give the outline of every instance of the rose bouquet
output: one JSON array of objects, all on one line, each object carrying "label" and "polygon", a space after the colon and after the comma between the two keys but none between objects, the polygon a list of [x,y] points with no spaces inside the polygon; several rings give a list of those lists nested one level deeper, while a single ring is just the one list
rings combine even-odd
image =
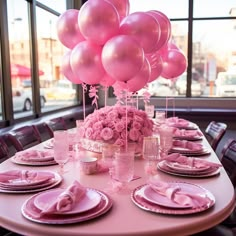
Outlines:
[{"label": "rose bouquet", "polygon": [[80,130],[80,137],[86,139],[100,142],[104,143],[118,144],[116,145],[124,146],[128,142],[134,142],[142,146],[143,138],[152,134],[153,125],[153,121],[148,118],[146,112],[142,111],[130,106],[114,105],[116,106],[107,106],[103,108],[96,110],[91,114],[87,116]]}]

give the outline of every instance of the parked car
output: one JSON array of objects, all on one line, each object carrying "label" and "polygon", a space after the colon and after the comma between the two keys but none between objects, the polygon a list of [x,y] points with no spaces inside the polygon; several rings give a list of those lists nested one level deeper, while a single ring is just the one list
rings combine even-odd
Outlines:
[{"label": "parked car", "polygon": [[[204,88],[204,81],[203,79],[198,72],[192,72],[192,79],[191,88],[191,92],[193,96],[200,96],[203,94]],[[179,95],[184,95],[186,94],[187,84],[187,73],[185,72],[176,80],[175,85],[175,87]]]},{"label": "parked car", "polygon": [[[29,89],[13,88],[12,92],[13,96],[13,110],[16,111],[30,111],[32,108],[32,91]],[[45,96],[40,92],[41,93],[40,97],[41,107],[43,107],[45,106],[46,100]]]},{"label": "parked car", "polygon": [[56,81],[55,81],[50,88],[46,88],[44,89],[46,98],[48,102],[48,100],[74,100],[76,96],[76,90],[74,84],[65,79],[60,80]]},{"label": "parked car", "polygon": [[235,73],[227,72],[219,72],[217,78],[215,82],[216,86],[216,95],[220,97],[236,97],[236,71]]}]

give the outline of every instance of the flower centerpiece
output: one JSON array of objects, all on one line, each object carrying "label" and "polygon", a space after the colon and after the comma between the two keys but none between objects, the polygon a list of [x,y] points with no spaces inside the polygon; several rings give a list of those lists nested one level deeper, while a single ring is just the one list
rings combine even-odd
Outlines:
[{"label": "flower centerpiece", "polygon": [[122,146],[125,146],[126,143],[136,143],[138,147],[142,147],[143,138],[152,135],[153,125],[153,121],[149,119],[145,111],[139,110],[134,107],[130,106],[114,105],[116,106],[107,106],[94,111],[93,113],[87,116],[79,132],[82,140],[82,145],[85,149],[89,149],[90,151],[101,152],[101,144],[105,143],[114,144]]}]

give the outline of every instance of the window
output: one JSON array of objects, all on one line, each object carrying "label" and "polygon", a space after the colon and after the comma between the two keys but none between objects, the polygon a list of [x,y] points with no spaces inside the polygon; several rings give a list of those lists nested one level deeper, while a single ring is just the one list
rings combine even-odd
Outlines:
[{"label": "window", "polygon": [[[73,1],[69,0],[36,1],[20,0],[3,0],[0,4],[1,10],[8,14],[1,14],[0,19],[3,22],[7,22],[7,27],[1,33],[1,37],[7,35],[9,43],[9,58],[8,56],[7,45],[1,53],[1,58],[4,58],[4,63],[9,63],[10,67],[10,76],[5,72],[0,74],[1,78],[0,90],[1,94],[0,107],[0,120],[7,120],[27,119],[27,117],[38,117],[40,114],[67,108],[81,104],[78,94],[78,89],[79,85],[75,85],[70,82],[60,73],[61,61],[62,57],[67,50],[59,41],[57,37],[56,28],[57,20],[61,13],[65,12],[68,5],[73,6]],[[12,112],[10,105],[7,113],[3,112],[3,104],[12,104]],[[13,96],[4,96],[2,92],[4,87],[4,94],[8,94]],[[31,4],[35,1],[36,5]],[[32,12],[36,12],[35,16]],[[34,5],[37,8],[33,9]]]},{"label": "window", "polygon": [[[184,53],[188,60],[188,70],[180,76],[168,81],[164,78],[160,77],[148,85],[149,91],[152,94],[151,101],[158,106],[165,106],[166,98],[171,97],[176,100],[176,106],[188,107],[192,107],[196,106],[201,107],[216,107],[214,103],[217,99],[217,107],[225,108],[226,105],[224,99],[227,99],[227,106],[231,106],[236,97],[236,91],[229,93],[218,92],[216,82],[218,74],[222,72],[232,73],[236,71],[236,61],[235,57],[236,49],[235,45],[236,37],[236,6],[235,1],[231,0],[222,1],[208,0],[182,0],[177,3],[173,3],[173,1],[152,0],[146,1],[130,0],[130,13],[140,11],[144,12],[150,10],[157,10],[163,12],[171,20],[172,34],[172,40]],[[204,103],[205,99],[209,102]]]}]

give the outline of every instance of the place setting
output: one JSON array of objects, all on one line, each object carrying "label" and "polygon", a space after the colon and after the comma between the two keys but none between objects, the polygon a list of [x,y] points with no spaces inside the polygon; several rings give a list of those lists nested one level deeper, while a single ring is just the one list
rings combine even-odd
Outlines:
[{"label": "place setting", "polygon": [[47,149],[53,149],[54,142],[54,138],[47,140],[43,143],[44,148]]},{"label": "place setting", "polygon": [[157,167],[160,171],[170,174],[174,175],[187,177],[198,178],[214,176],[220,173],[220,169],[222,166],[221,164],[197,158],[192,157],[188,157],[177,153],[172,153],[174,154],[170,154],[160,161],[158,162]]},{"label": "place setting", "polygon": [[181,129],[191,130],[195,130],[198,129],[198,126],[194,123],[182,118],[176,117],[170,117],[166,119],[165,123],[169,126]]},{"label": "place setting", "polygon": [[58,163],[54,160],[54,152],[51,150],[40,150],[28,149],[30,150],[25,150],[17,152],[12,158],[11,156],[11,161],[17,164],[24,165],[41,166],[50,165],[54,165]]},{"label": "place setting", "polygon": [[185,182],[165,182],[161,181],[154,176],[149,180],[147,184],[142,185],[134,189],[131,195],[131,198],[134,204],[144,210],[149,211],[156,213],[176,215],[182,215],[193,214],[205,211],[212,207],[215,203],[215,197],[211,192],[204,188],[198,185]]},{"label": "place setting", "polygon": [[60,175],[54,172],[50,171],[37,171],[21,170],[15,169],[13,170],[9,170],[4,172],[0,172],[0,192],[5,193],[28,193],[41,191],[49,189],[54,187],[61,183],[62,179]]},{"label": "place setting", "polygon": [[104,214],[110,210],[112,206],[112,201],[108,195],[101,191],[83,186],[77,181],[75,180],[72,184],[65,189],[59,188],[46,191],[34,195],[25,201],[21,209],[23,216],[27,219],[34,222],[45,224],[68,224],[81,222],[89,220],[100,216]]},{"label": "place setting", "polygon": [[175,128],[174,132],[173,133],[173,138],[176,139],[180,140],[197,141],[202,140],[203,136],[202,132],[198,130],[190,130]]},{"label": "place setting", "polygon": [[178,153],[183,154],[189,156],[200,156],[207,155],[211,153],[211,150],[207,148],[201,143],[197,143],[193,141],[181,140],[173,140],[172,145],[173,146],[169,149],[169,153]]}]

